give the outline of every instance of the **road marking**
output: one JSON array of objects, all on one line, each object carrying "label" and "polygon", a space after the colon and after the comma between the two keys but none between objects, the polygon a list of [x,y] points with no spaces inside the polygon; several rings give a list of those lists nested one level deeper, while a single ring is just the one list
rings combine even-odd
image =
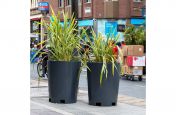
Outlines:
[{"label": "road marking", "polygon": [[134,85],[140,87],[146,87],[143,85]]},{"label": "road marking", "polygon": [[53,107],[43,104],[32,101],[30,102],[34,104],[45,108],[56,112],[64,115],[75,115],[73,114],[60,109],[57,109]]}]

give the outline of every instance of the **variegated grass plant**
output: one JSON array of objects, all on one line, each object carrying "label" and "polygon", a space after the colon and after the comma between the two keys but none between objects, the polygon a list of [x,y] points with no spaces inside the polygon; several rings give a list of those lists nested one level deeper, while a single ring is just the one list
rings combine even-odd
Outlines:
[{"label": "variegated grass plant", "polygon": [[[79,60],[78,55],[74,54],[77,53],[79,54],[79,52],[81,48],[80,44],[81,36],[78,36],[77,33],[77,24],[76,26],[74,15],[69,19],[67,14],[65,14],[63,13],[64,20],[62,24],[60,18],[60,12],[56,15],[52,9],[51,8],[52,14],[49,23],[44,21],[42,22],[44,23],[40,23],[42,26],[43,24],[46,29],[47,33],[47,40],[41,42],[40,44],[46,43],[45,44],[38,52],[44,48],[47,44],[49,46],[48,51],[49,49],[49,60],[58,61],[72,61]],[[47,52],[42,52],[45,53]]]},{"label": "variegated grass plant", "polygon": [[[118,61],[122,61],[118,59],[123,55],[119,47],[117,45],[118,49],[118,53],[119,52],[118,56],[114,55],[113,50],[113,49],[115,46],[115,45],[118,41],[119,36],[116,37],[112,36],[113,35],[107,37],[107,39],[106,40],[100,32],[97,36],[96,33],[92,30],[93,41],[92,43],[88,35],[86,35],[87,41],[88,42],[90,43],[88,44],[91,50],[89,50],[89,55],[93,55],[93,57],[91,58],[87,58],[87,61],[90,62],[101,62],[103,63],[100,76],[100,84],[102,84],[103,73],[104,75],[105,73],[106,78],[108,77],[107,74],[108,76],[107,64],[110,63],[112,64],[112,70],[111,70],[114,77],[114,74],[115,68],[118,73],[121,71],[117,69],[119,68],[117,68],[115,63],[118,63]],[[83,31],[86,32],[86,30]],[[112,43],[113,41],[114,43],[114,44]]]},{"label": "variegated grass plant", "polygon": [[[33,60],[36,56],[36,55],[40,54],[40,56],[43,54],[49,54],[48,57],[49,60],[56,61],[68,61],[66,62],[75,61],[80,61],[83,63],[79,54],[80,54],[81,44],[80,46],[80,41],[82,38],[82,33],[81,35],[77,35],[78,30],[77,29],[76,21],[73,14],[69,20],[68,15],[63,13],[63,17],[64,19],[62,24],[61,22],[60,13],[59,11],[56,15],[51,7],[51,17],[49,22],[45,21],[42,21],[42,23],[38,23],[46,28],[47,36],[47,40],[42,41],[37,45],[46,44],[42,46],[36,53],[31,60]],[[49,46],[48,51],[48,52],[43,51],[43,49],[47,46]],[[86,64],[81,64],[84,65]],[[80,71],[81,73],[81,68]]]}]

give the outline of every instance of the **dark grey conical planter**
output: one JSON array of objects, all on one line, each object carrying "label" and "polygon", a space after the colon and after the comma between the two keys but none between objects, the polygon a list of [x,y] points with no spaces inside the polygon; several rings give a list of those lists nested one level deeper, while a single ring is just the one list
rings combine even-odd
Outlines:
[{"label": "dark grey conical planter", "polygon": [[49,102],[56,103],[75,103],[77,100],[78,85],[79,81],[79,77],[78,75],[81,64],[81,62],[73,62],[55,61],[48,61],[48,77],[49,95]]},{"label": "dark grey conical planter", "polygon": [[101,86],[100,84],[100,76],[102,65],[102,63],[93,63],[89,62],[88,65],[91,71],[90,71],[87,69],[88,88],[89,103],[90,105],[101,106],[115,106],[117,104],[118,92],[119,87],[120,69],[120,65],[118,64],[115,65],[117,66],[119,73],[115,68],[114,75],[113,77],[112,73],[112,67],[111,63],[107,64],[108,73],[107,77],[108,75],[107,80],[105,75],[103,75],[103,78]]}]

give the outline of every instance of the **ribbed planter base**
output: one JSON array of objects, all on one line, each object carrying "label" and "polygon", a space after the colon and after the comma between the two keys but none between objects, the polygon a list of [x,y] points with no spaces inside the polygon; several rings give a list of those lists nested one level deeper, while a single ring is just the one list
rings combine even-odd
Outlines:
[{"label": "ribbed planter base", "polygon": [[66,104],[71,103],[75,103],[77,100],[78,85],[79,81],[79,77],[78,75],[81,64],[80,62],[73,62],[55,61],[48,61],[48,77],[49,95],[49,102],[56,103],[64,103]]},{"label": "ribbed planter base", "polygon": [[103,75],[103,78],[101,86],[100,84],[100,76],[102,65],[102,63],[88,63],[88,67],[89,67],[91,71],[87,70],[88,85],[88,89],[89,103],[90,105],[101,106],[113,106],[117,105],[118,92],[119,86],[120,70],[120,66],[121,65],[117,64],[116,65],[118,69],[118,73],[116,69],[114,69],[114,77],[112,74],[112,66],[110,62],[107,66],[108,71],[107,80],[105,75]]}]

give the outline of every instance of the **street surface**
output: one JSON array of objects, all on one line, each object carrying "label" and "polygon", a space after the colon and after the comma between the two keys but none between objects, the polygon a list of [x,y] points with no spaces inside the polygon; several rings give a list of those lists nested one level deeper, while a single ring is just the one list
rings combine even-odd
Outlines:
[{"label": "street surface", "polygon": [[48,88],[47,79],[45,79],[41,80],[39,87],[38,89],[38,85],[37,76],[36,65],[31,65],[31,115],[118,115],[116,114],[123,115],[145,115],[145,107],[146,107],[145,103],[146,93],[145,94],[146,88],[146,83],[144,79],[142,82],[138,81],[131,81],[124,79],[126,78],[121,78],[119,87],[119,91],[118,102],[117,106],[109,107],[100,107],[92,106],[88,105],[87,85],[86,70],[85,68],[82,73],[80,78],[79,85],[78,102],[74,104],[57,104],[49,103],[48,100]]}]

